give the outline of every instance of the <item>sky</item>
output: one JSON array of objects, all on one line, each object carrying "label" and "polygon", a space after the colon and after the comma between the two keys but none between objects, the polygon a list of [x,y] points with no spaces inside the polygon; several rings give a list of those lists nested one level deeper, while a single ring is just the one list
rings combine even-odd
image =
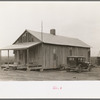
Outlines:
[{"label": "sky", "polygon": [[[10,45],[23,33],[25,29],[29,29],[35,31],[41,31],[41,21],[43,21],[43,32],[48,33],[49,33],[51,28],[56,29],[56,34],[59,35],[68,37],[77,38],[81,40],[91,46],[91,56],[98,56],[100,49],[100,2],[88,1],[89,2],[83,1],[66,1],[60,2],[62,1],[57,2],[51,1],[37,1],[39,2],[33,1],[4,1],[6,2],[0,1],[0,48]],[[8,54],[5,52],[3,52],[3,54]]]}]

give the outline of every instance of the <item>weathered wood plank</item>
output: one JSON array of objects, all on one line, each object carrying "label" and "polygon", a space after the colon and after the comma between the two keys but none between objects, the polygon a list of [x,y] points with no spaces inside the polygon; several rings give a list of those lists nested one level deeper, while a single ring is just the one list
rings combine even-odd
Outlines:
[{"label": "weathered wood plank", "polygon": [[8,67],[9,65],[9,49],[8,51]]},{"label": "weathered wood plank", "polygon": [[27,69],[29,66],[29,49],[27,49]]},{"label": "weathered wood plank", "polygon": [[0,52],[0,69],[1,67],[1,59],[2,61],[1,57],[2,59],[1,54],[1,49]]}]

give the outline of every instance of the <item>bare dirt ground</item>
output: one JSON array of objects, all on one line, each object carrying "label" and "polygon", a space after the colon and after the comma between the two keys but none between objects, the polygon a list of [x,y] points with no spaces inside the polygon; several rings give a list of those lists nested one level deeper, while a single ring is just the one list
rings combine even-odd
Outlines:
[{"label": "bare dirt ground", "polygon": [[70,81],[79,80],[100,80],[100,67],[97,67],[93,68],[91,72],[83,72],[79,73],[75,72],[66,72],[65,70],[61,71],[55,70],[46,70],[42,72],[38,71],[29,71],[13,70],[5,71],[0,69],[0,81],[65,81],[72,80]]}]

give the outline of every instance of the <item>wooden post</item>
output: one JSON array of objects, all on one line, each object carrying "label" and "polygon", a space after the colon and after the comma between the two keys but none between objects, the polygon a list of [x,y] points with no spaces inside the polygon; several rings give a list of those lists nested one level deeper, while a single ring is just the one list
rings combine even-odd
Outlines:
[{"label": "wooden post", "polygon": [[42,71],[43,71],[44,63],[44,53],[43,40],[43,22],[41,20],[41,35],[42,47],[42,56],[41,54],[42,58],[41,56],[42,60],[42,69],[39,70]]},{"label": "wooden post", "polygon": [[0,51],[0,69],[1,67],[1,49]]},{"label": "wooden post", "polygon": [[19,63],[18,58],[19,60],[18,49],[17,51],[17,65]]},{"label": "wooden post", "polygon": [[9,49],[8,51],[8,68],[9,66]]},{"label": "wooden post", "polygon": [[29,49],[27,49],[27,70],[29,70]]},{"label": "wooden post", "polygon": [[41,58],[42,62],[42,68],[39,70],[42,72],[44,68],[45,64],[44,66],[44,51],[43,42],[42,44],[42,56],[41,54],[42,58],[41,56],[42,60]]}]

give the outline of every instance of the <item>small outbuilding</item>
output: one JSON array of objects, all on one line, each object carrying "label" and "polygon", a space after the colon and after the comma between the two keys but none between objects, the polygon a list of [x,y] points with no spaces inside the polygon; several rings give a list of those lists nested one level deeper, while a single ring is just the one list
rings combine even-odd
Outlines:
[{"label": "small outbuilding", "polygon": [[20,65],[24,65],[28,70],[29,66],[36,65],[42,67],[42,69],[46,69],[57,68],[59,65],[64,64],[66,65],[67,63],[67,57],[70,56],[84,56],[88,62],[89,60],[90,62],[90,46],[85,43],[84,42],[80,40],[75,38],[71,38],[62,36],[56,35],[56,33],[55,29],[51,29],[49,34],[47,33],[33,31],[29,30],[25,30],[13,44],[9,46],[3,48],[0,50],[8,50],[8,59],[9,57],[9,50],[13,50],[15,55],[15,62]]}]

